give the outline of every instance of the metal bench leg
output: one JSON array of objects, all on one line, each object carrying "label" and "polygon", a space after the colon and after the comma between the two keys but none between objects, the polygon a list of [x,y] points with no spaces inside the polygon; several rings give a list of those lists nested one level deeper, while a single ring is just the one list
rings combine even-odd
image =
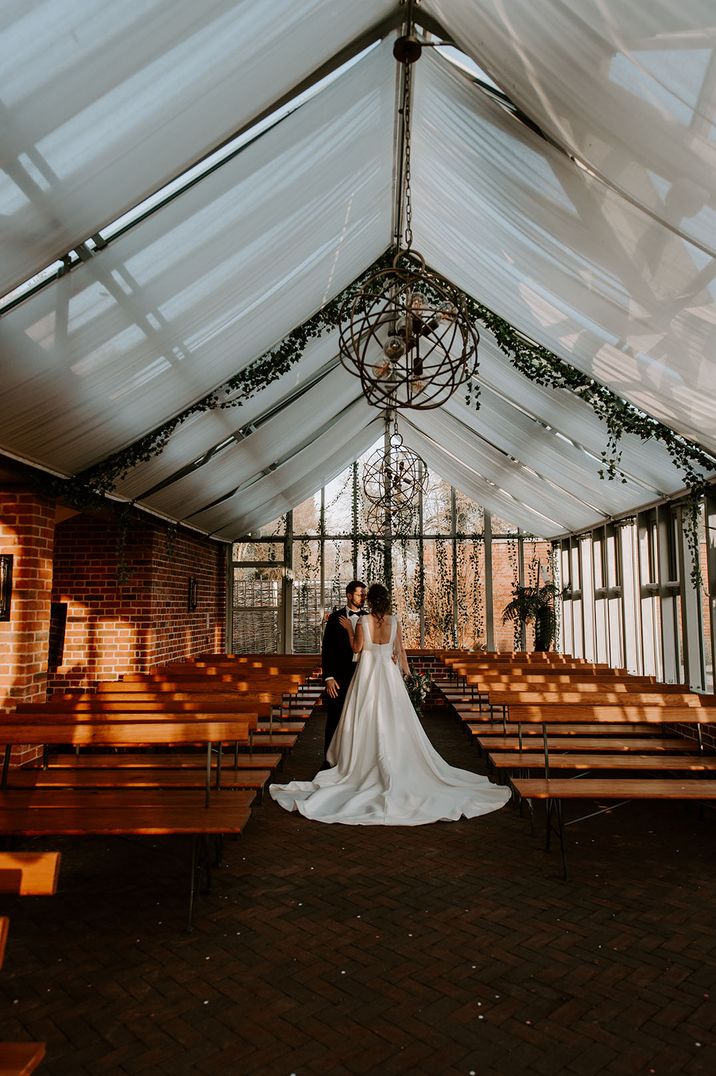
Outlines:
[{"label": "metal bench leg", "polygon": [[557,798],[556,803],[557,831],[559,839],[564,882],[568,880],[568,876],[566,856],[566,846],[562,804],[561,800]]},{"label": "metal bench leg", "polygon": [[9,743],[5,748],[2,775],[2,788],[7,789],[8,776],[12,747]]},{"label": "metal bench leg", "polygon": [[190,880],[189,899],[187,926],[187,932],[191,932],[193,928],[193,913],[195,893],[197,858],[197,851],[199,835],[195,835],[192,839],[191,864]]}]

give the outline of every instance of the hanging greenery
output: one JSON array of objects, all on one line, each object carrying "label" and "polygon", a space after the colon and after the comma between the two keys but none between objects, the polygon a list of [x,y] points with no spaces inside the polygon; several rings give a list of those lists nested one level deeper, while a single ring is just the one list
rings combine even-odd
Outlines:
[{"label": "hanging greenery", "polygon": [[485,648],[485,632],[483,603],[482,570],[481,559],[483,540],[476,539],[469,543],[469,558],[471,587],[470,594],[472,614],[472,632],[473,638],[472,649],[479,650]]},{"label": "hanging greenery", "polygon": [[[599,382],[569,365],[544,347],[530,340],[493,311],[463,292],[464,309],[478,322],[489,330],[513,366],[533,383],[554,388],[569,390],[589,405],[606,426],[607,439],[602,455],[601,478],[628,480],[620,469],[622,437],[629,433],[643,441],[656,440],[665,446],[691,495],[691,507],[684,514],[686,532],[690,547],[696,549],[699,499],[708,485],[705,475],[716,468],[715,460],[698,446],[626,401]],[[365,289],[368,278],[391,263],[395,251],[391,248],[345,289],[275,346],[246,366],[226,382],[130,445],[116,452],[69,480],[47,479],[43,488],[77,507],[88,507],[100,497],[112,492],[118,482],[136,466],[160,454],[177,428],[193,415],[213,410],[238,407],[252,396],[288,373],[299,361],[309,343],[337,327],[340,312],[346,301]],[[471,381],[466,388],[468,400],[479,408],[479,386]],[[701,576],[698,557],[692,557],[692,577],[700,586]]]}]

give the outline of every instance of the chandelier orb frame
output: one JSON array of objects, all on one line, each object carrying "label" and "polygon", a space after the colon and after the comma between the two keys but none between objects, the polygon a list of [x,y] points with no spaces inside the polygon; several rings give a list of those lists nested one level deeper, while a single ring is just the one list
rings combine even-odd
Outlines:
[{"label": "chandelier orb frame", "polygon": [[[388,520],[395,529],[404,530],[410,529],[419,497],[427,490],[428,472],[422,458],[403,444],[403,439],[396,427],[392,434],[386,434],[386,443],[370,455],[363,466],[363,492],[370,506],[365,518],[376,530],[381,529]],[[390,416],[390,412],[386,417],[386,425],[389,430]]]},{"label": "chandelier orb frame", "polygon": [[446,280],[427,268],[421,255],[415,249],[399,250],[390,267],[372,274],[359,292],[344,303],[339,320],[339,353],[345,368],[360,378],[365,397],[373,406],[425,410],[441,406],[477,372],[479,333],[464,308],[461,293]]}]

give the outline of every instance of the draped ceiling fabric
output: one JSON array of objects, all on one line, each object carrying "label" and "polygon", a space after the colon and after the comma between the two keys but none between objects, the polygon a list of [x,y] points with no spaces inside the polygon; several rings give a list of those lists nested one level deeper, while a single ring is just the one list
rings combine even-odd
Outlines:
[{"label": "draped ceiling fabric", "polygon": [[[393,229],[397,70],[391,46],[404,9],[393,0],[204,0],[10,0],[1,11],[0,296],[97,235],[111,240],[76,266],[0,317],[0,451],[68,477],[128,446],[225,383],[346,287],[390,245]],[[713,253],[716,248],[716,22],[708,0],[640,4],[513,0],[423,0],[420,9],[510,97],[531,126],[432,48],[414,68],[412,189],[415,244],[432,266],[531,338],[681,434],[716,452],[716,288]],[[682,490],[684,479],[661,444],[623,437],[622,482],[598,478],[607,432],[588,405],[571,392],[536,385],[515,370],[488,331],[481,332],[478,410],[459,393],[439,410],[401,414],[400,432],[433,470],[504,519],[545,538],[584,529]],[[380,439],[383,421],[361,396],[360,382],[339,366],[336,332],[310,340],[298,364],[236,407],[193,414],[174,429],[162,453],[135,465],[117,484],[115,494],[228,541],[256,529],[304,500]],[[164,205],[160,188],[243,131],[244,142]],[[112,223],[151,194],[159,204],[112,238]],[[290,110],[291,97],[329,76]]]}]

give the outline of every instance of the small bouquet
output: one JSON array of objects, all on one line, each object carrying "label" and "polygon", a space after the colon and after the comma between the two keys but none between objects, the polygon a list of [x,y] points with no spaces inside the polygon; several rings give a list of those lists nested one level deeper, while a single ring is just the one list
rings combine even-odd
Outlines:
[{"label": "small bouquet", "polygon": [[429,672],[421,673],[416,672],[411,668],[409,673],[403,677],[410,699],[417,714],[422,717],[422,705],[429,692],[432,684]]}]

